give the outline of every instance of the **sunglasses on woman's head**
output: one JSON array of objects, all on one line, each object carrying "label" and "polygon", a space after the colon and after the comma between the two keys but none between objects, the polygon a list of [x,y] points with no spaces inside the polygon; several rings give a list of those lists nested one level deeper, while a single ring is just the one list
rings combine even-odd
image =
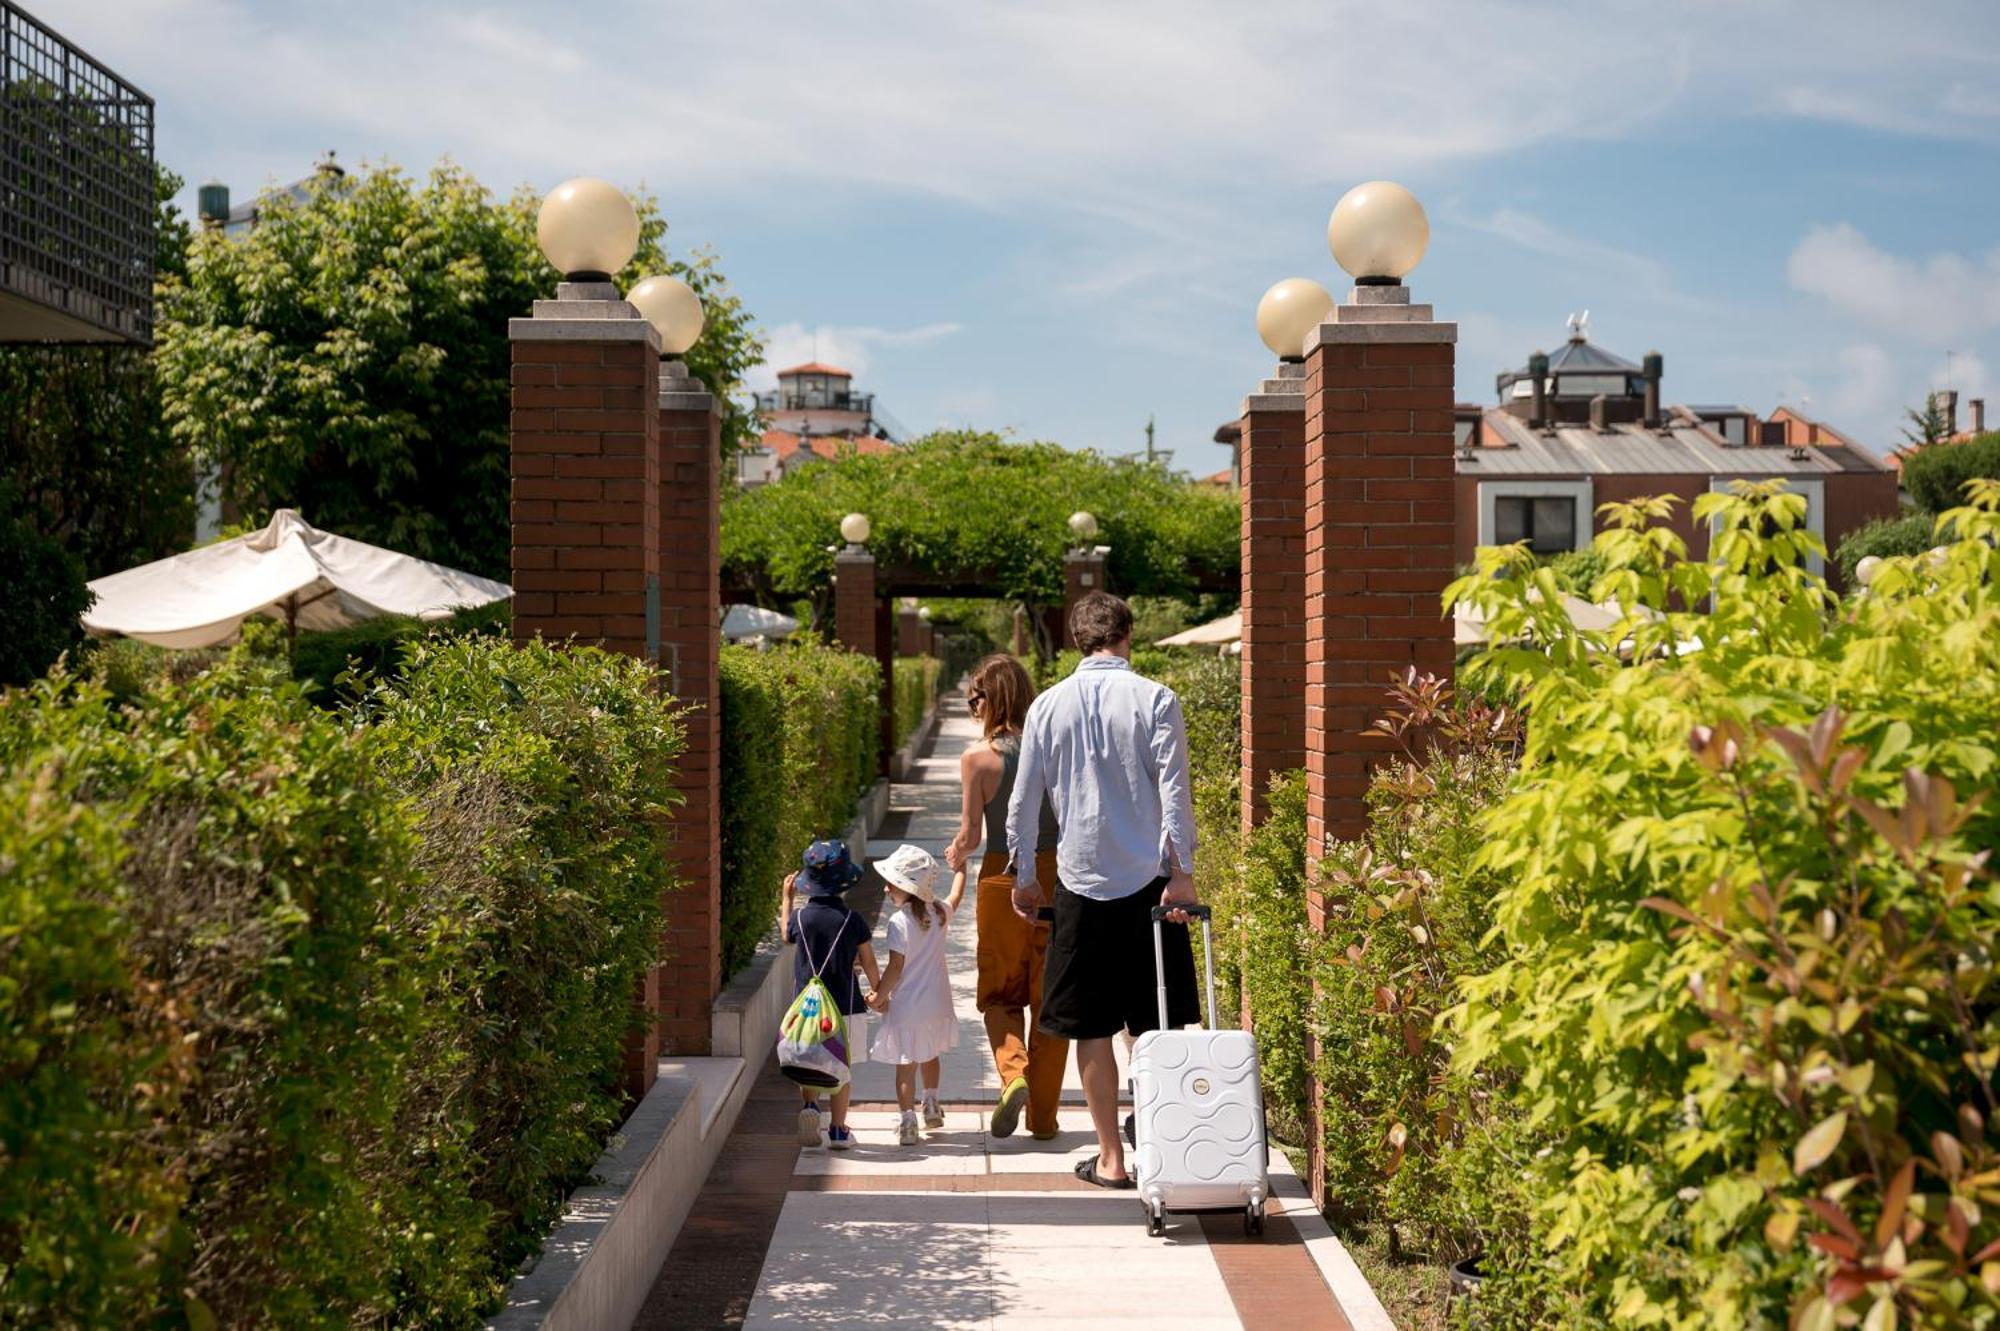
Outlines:
[{"label": "sunglasses on woman's head", "polygon": [[981,691],[977,690],[973,690],[968,692],[968,706],[975,709],[982,705],[985,700],[985,694]]}]

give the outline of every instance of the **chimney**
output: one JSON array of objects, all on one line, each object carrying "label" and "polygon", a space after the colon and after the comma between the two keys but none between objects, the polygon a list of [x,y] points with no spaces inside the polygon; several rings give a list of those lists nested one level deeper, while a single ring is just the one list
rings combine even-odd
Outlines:
[{"label": "chimney", "polygon": [[211,230],[220,229],[226,224],[230,210],[230,192],[228,186],[218,181],[212,180],[199,188],[197,194],[197,209],[200,222],[204,229]]},{"label": "chimney", "polygon": [[1656,350],[1647,353],[1643,360],[1644,388],[1643,423],[1648,428],[1657,428],[1660,423],[1660,384],[1663,368],[1663,357]]},{"label": "chimney", "polygon": [[1589,406],[1589,419],[1592,430],[1601,433],[1608,432],[1608,397],[1603,394],[1598,394],[1591,399]]},{"label": "chimney", "polygon": [[1951,438],[1957,435],[1957,412],[1958,394],[1956,390],[1944,390],[1938,394],[1939,404],[1944,417],[1946,438]]},{"label": "chimney", "polygon": [[1982,434],[1986,432],[1985,415],[1985,398],[1974,398],[1969,400],[1969,405],[1971,417],[1971,431],[1976,434]]},{"label": "chimney", "polygon": [[1531,355],[1527,366],[1532,385],[1532,403],[1529,423],[1532,428],[1541,429],[1549,423],[1547,398],[1548,358],[1546,354],[1538,350]]}]

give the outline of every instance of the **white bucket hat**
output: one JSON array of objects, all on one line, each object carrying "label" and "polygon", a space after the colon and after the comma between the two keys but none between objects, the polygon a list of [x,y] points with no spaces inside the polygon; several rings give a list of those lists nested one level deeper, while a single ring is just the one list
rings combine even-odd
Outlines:
[{"label": "white bucket hat", "polygon": [[873,866],[886,882],[927,904],[935,902],[937,883],[942,874],[942,868],[931,854],[918,847],[907,843],[897,847],[887,858],[874,862]]}]

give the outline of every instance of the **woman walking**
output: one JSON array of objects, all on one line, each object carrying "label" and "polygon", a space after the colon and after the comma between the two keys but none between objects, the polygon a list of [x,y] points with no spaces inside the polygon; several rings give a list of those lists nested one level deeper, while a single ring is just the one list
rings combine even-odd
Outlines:
[{"label": "woman walking", "polygon": [[[1025,668],[1012,656],[997,653],[982,660],[972,673],[967,691],[968,706],[985,731],[982,740],[968,747],[961,759],[962,815],[960,830],[945,852],[953,870],[965,869],[974,851],[985,844],[977,875],[977,1004],[985,1022],[1002,1090],[989,1127],[996,1138],[1013,1134],[1025,1109],[1029,1131],[1040,1141],[1057,1135],[1057,1110],[1070,1042],[1041,1032],[1032,1018],[1040,1014],[1044,960],[1051,928],[1047,920],[1028,921],[1017,913],[1010,898],[1015,884],[1007,852],[1006,820],[1018,762],[1020,734],[1034,690]],[[1051,804],[1043,800],[1036,862],[1045,904],[1054,899],[1057,829]]]}]

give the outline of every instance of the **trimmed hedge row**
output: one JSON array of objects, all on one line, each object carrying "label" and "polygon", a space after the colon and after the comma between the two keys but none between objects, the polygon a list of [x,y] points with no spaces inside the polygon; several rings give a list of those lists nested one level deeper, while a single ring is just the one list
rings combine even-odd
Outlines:
[{"label": "trimmed hedge row", "polygon": [[877,778],[879,737],[879,667],[872,660],[804,636],[764,651],[733,645],[722,648],[719,675],[722,715],[722,960],[725,977],[747,961],[775,918],[781,881],[813,838],[839,835],[851,818],[858,799]]},{"label": "trimmed hedge row", "polygon": [[895,744],[900,749],[922,722],[938,692],[941,678],[941,663],[936,657],[896,657],[893,664],[893,687],[895,714]]},{"label": "trimmed hedge row", "polygon": [[659,832],[683,735],[638,664],[602,653],[468,640],[419,650],[400,681],[380,686],[344,715],[317,708],[279,666],[241,651],[193,678],[158,677],[121,706],[98,680],[62,673],[0,699],[0,1159],[0,1325],[466,1326],[492,1304],[620,1114],[619,1057],[635,977],[653,955],[666,865]]}]

